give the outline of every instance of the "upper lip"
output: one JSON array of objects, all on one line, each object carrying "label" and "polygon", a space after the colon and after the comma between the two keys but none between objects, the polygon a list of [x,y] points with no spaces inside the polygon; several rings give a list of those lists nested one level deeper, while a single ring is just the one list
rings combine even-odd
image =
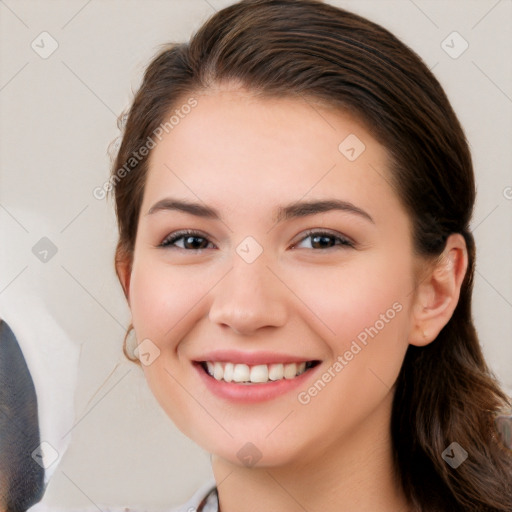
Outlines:
[{"label": "upper lip", "polygon": [[204,354],[198,358],[194,358],[194,361],[199,362],[230,362],[238,364],[258,365],[263,364],[294,363],[299,363],[318,360],[319,359],[301,357],[295,356],[295,355],[263,351],[247,352],[232,350],[216,350]]}]

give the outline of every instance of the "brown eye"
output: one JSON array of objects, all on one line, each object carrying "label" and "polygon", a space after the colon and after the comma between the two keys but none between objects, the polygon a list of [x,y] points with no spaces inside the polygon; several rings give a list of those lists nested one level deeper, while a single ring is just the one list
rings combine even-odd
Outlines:
[{"label": "brown eye", "polygon": [[206,249],[210,243],[207,238],[200,233],[191,231],[183,231],[174,233],[167,237],[160,245],[160,247],[169,248],[175,248],[187,250],[197,250]]},{"label": "brown eye", "polygon": [[305,237],[303,237],[299,243],[293,247],[299,247],[305,241],[309,239],[310,241],[310,247],[301,247],[301,248],[324,249],[328,249],[332,248],[336,246],[349,247],[354,247],[353,243],[344,237],[328,232],[316,231],[312,231],[307,233]]}]

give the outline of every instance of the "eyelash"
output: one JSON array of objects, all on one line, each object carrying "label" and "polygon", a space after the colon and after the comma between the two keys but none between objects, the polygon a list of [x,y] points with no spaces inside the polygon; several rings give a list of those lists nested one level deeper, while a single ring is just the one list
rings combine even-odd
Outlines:
[{"label": "eyelash", "polygon": [[[336,246],[344,248],[354,248],[355,244],[347,238],[332,233],[328,231],[316,230],[312,230],[308,230],[297,244],[302,242],[309,237],[318,236],[325,236],[335,240],[335,245],[331,247],[318,249],[311,248],[313,251],[334,249]],[[158,247],[165,248],[176,249],[188,251],[199,251],[204,249],[189,249],[178,247],[173,245],[179,240],[190,236],[207,240],[207,237],[200,232],[192,230],[180,230],[166,237]]]}]

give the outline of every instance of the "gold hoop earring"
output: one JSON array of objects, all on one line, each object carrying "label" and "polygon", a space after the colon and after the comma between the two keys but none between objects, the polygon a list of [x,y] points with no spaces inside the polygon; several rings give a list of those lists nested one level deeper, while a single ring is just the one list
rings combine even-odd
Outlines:
[{"label": "gold hoop earring", "polygon": [[133,362],[139,362],[139,359],[135,355],[134,351],[137,346],[137,341],[135,335],[130,340],[130,335],[133,330],[134,332],[134,327],[132,323],[130,323],[125,334],[123,344],[123,352],[127,359]]}]

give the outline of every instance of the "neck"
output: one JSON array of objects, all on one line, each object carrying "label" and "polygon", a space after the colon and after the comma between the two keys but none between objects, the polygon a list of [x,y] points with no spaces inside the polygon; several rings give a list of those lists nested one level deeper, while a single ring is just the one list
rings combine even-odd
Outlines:
[{"label": "neck", "polygon": [[277,467],[241,467],[217,456],[212,457],[212,466],[218,489],[221,512],[253,512],[262,510],[286,512],[308,512],[319,510],[326,512],[408,512],[408,506],[394,471],[390,429],[390,416],[392,392],[384,404],[350,435],[338,440],[326,450],[309,457],[303,456],[289,464]]}]

